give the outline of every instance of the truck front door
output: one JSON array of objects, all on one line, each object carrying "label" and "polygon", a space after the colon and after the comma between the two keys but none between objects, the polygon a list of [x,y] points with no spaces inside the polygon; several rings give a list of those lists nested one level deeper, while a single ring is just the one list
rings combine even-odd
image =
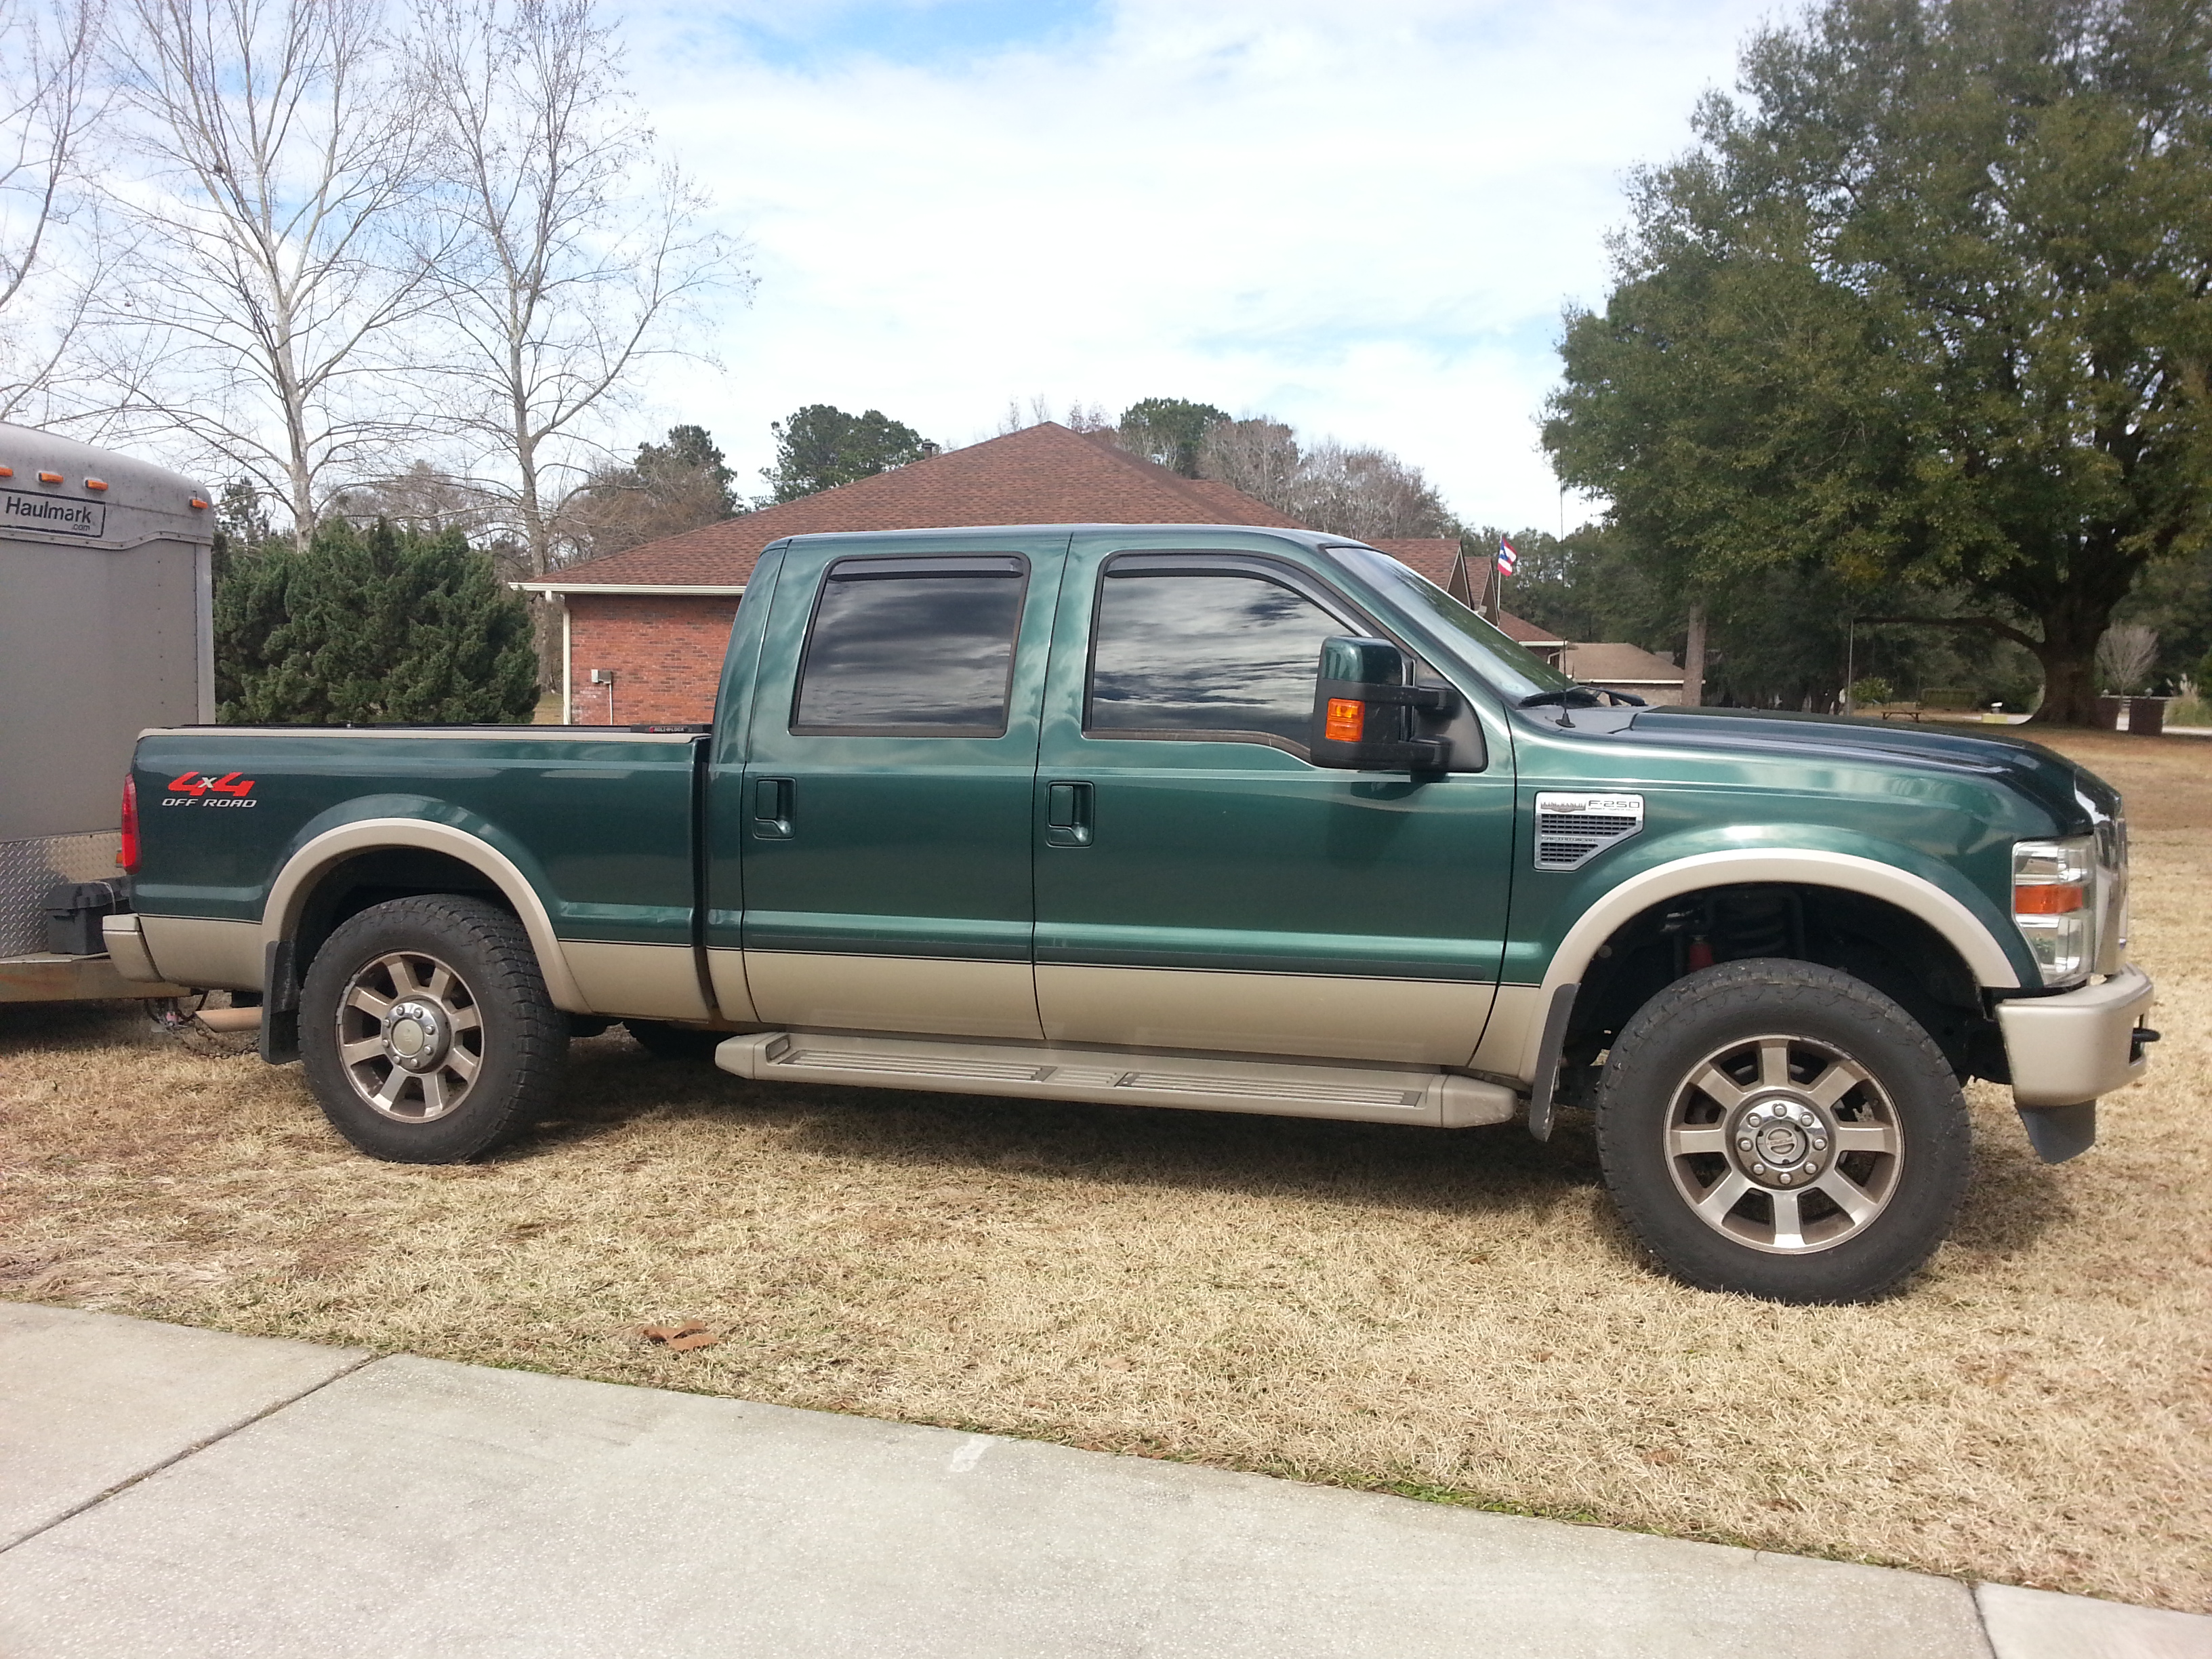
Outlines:
[{"label": "truck front door", "polygon": [[760,1020],[799,1027],[1037,1039],[1041,1036],[1030,963],[1033,912],[1030,825],[1045,659],[1066,535],[1022,538],[989,534],[795,544],[785,554],[766,625],[741,788],[716,792],[714,812],[741,816],[744,973]]},{"label": "truck front door", "polygon": [[1510,752],[1502,727],[1492,733],[1486,770],[1424,777],[1323,770],[1304,758],[1320,643],[1333,634],[1375,635],[1378,626],[1319,568],[1282,552],[1176,551],[1172,532],[1076,536],[1057,622],[1036,793],[1037,992],[1044,1031],[1052,1041],[1461,1065],[1469,1061],[1493,1000],[1503,950],[1513,817]]}]

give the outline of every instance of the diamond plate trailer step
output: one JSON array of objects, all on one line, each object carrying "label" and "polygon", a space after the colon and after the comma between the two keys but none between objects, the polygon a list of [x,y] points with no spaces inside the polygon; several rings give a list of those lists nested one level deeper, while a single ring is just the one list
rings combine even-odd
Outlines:
[{"label": "diamond plate trailer step", "polygon": [[1517,1110],[1517,1096],[1502,1085],[1431,1068],[1393,1068],[1112,1050],[934,1041],[915,1037],[766,1032],[735,1036],[717,1046],[714,1062],[723,1070],[751,1079],[830,1084],[1457,1127],[1507,1121]]}]

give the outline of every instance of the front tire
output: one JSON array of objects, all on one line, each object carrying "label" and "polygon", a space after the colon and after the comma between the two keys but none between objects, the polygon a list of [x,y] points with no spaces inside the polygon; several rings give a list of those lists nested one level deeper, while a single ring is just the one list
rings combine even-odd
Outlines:
[{"label": "front tire", "polygon": [[1703,969],[1668,986],[1632,1017],[1613,1044],[1596,1095],[1598,1148],[1607,1182],[1632,1232],[1674,1275],[1701,1289],[1736,1291],[1784,1303],[1834,1304],[1874,1299],[1923,1264],[1948,1234],[1968,1178],[1969,1132],[1966,1106],[1954,1073],[1926,1032],[1893,1000],[1850,975],[1803,962],[1764,958]]},{"label": "front tire", "polygon": [[558,1088],[568,1044],[568,1018],[552,1006],[526,934],[514,915],[479,900],[449,894],[392,900],[362,911],[338,927],[317,952],[303,984],[300,1024],[302,1061],[314,1094],[332,1126],[358,1149],[386,1161],[436,1164],[466,1162],[521,1132],[550,1105]]}]

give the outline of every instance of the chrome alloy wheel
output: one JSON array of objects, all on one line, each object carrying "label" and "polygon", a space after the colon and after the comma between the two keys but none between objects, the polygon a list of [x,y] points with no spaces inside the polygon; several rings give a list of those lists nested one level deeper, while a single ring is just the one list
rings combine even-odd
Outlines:
[{"label": "chrome alloy wheel", "polygon": [[354,973],[339,1002],[337,1037],[341,1060],[350,1085],[362,1101],[382,1115],[405,1123],[431,1122],[456,1110],[468,1095],[482,1066],[483,1034],[480,1009],[466,985],[449,966],[428,954],[407,951],[380,956]]},{"label": "chrome alloy wheel", "polygon": [[1772,1035],[1735,1041],[1693,1066],[1670,1102],[1664,1128],[1667,1164],[1678,1193],[1706,1225],[1736,1243],[1771,1254],[1805,1255],[1832,1249],[1861,1232],[1883,1212],[1897,1190],[1905,1152],[1896,1106],[1870,1072],[1838,1048],[1814,1039]]}]

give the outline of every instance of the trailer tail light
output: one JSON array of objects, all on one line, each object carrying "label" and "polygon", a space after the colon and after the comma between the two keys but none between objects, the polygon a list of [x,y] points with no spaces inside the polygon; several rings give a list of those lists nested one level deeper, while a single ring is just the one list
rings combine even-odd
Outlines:
[{"label": "trailer tail light", "polygon": [[118,866],[127,872],[136,872],[140,860],[140,842],[135,776],[126,777],[122,797],[120,847],[117,860]]}]

